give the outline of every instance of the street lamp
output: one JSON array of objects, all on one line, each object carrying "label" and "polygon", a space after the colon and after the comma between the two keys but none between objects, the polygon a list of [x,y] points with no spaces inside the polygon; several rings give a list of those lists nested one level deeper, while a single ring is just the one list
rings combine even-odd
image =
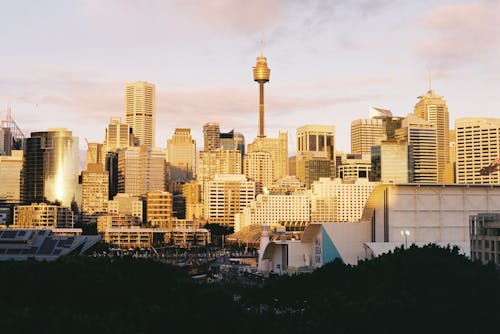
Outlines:
[{"label": "street lamp", "polygon": [[410,231],[408,230],[402,230],[400,231],[401,235],[405,237],[405,249],[407,249],[407,243],[409,234],[410,236]]}]

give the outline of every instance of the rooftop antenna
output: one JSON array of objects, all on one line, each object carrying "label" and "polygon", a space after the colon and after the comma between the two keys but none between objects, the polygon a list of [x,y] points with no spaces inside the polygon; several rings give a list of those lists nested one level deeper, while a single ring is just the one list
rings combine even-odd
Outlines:
[{"label": "rooftop antenna", "polygon": [[429,91],[432,91],[432,79],[431,72],[428,68],[428,77],[429,87]]}]

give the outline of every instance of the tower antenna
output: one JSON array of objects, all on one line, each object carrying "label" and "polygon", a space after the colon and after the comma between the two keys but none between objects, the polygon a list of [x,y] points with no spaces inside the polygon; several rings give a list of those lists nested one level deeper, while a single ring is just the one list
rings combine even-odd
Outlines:
[{"label": "tower antenna", "polygon": [[432,77],[430,69],[428,69],[428,75],[429,87],[429,91],[432,91]]}]

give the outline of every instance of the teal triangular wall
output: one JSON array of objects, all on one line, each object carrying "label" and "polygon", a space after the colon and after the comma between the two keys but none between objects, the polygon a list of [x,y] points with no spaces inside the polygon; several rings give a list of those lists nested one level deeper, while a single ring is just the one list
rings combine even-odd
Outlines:
[{"label": "teal triangular wall", "polygon": [[322,263],[323,265],[334,260],[334,259],[338,258],[342,260],[342,258],[340,254],[328,234],[323,225],[322,227],[322,252],[323,256]]}]

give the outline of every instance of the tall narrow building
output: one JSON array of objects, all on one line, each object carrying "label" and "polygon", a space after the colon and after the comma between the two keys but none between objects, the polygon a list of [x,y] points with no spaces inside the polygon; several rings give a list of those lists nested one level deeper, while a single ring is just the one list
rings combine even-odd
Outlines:
[{"label": "tall narrow building", "polygon": [[187,182],[191,180],[195,177],[196,165],[196,141],[192,138],[191,133],[189,128],[176,128],[173,137],[167,140],[167,147],[166,158],[169,170],[170,181],[175,182]]},{"label": "tall narrow building", "polygon": [[125,148],[130,146],[134,146],[134,141],[131,127],[127,124],[122,122],[121,118],[111,118],[110,122],[106,129],[103,147],[104,153],[115,151],[120,148]]},{"label": "tall narrow building", "polygon": [[[452,171],[447,167],[450,162],[449,149],[449,119],[448,108],[445,99],[430,89],[428,92],[418,97],[419,99],[414,109],[414,114],[418,117],[425,119],[436,128],[437,140],[438,183],[446,183],[453,182],[453,176]],[[447,169],[451,172],[446,173]]]},{"label": "tall narrow building", "polygon": [[215,150],[220,148],[220,127],[218,123],[212,122],[208,122],[210,123],[206,123],[203,127],[204,143],[204,151],[210,151]]},{"label": "tall narrow building", "polygon": [[125,88],[125,103],[124,103],[126,123],[132,128],[134,135],[138,141],[138,145],[145,145],[149,147],[155,147],[155,111],[156,107],[155,102],[155,85],[147,82],[134,82],[132,83],[128,83]]},{"label": "tall narrow building", "polygon": [[372,118],[368,119],[362,119],[354,120],[351,124],[351,154],[371,154],[371,147],[380,145],[381,141],[386,139],[384,120],[379,118]]}]

